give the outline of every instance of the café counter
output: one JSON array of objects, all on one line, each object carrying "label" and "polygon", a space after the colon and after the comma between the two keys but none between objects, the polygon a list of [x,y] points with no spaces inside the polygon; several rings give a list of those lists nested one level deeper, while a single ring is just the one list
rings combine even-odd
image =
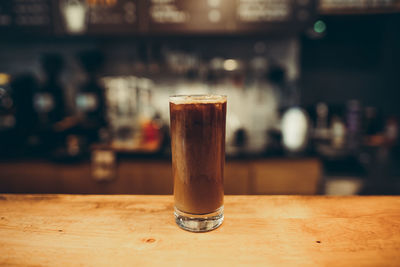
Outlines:
[{"label": "caf\u00e9 counter", "polygon": [[[67,164],[38,160],[0,161],[0,193],[66,194],[138,194],[167,195],[173,193],[173,183],[171,161],[164,159],[119,159],[115,165],[115,178],[109,181],[96,180],[93,176],[94,169],[90,162],[82,162]],[[225,167],[224,189],[226,194],[237,195],[272,194],[309,195],[318,194],[322,183],[322,164],[318,158],[266,158],[264,159],[227,160]]]},{"label": "caf\u00e9 counter", "polygon": [[35,266],[51,265],[66,266],[76,265],[93,266],[111,265],[118,266],[183,266],[187,265],[202,266],[258,265],[263,266],[394,266],[400,264],[400,197],[391,196],[349,197],[305,196],[225,196],[225,220],[221,227],[213,231],[204,233],[191,233],[178,228],[173,219],[173,196],[114,195],[32,195],[4,194],[0,197],[0,265]]}]

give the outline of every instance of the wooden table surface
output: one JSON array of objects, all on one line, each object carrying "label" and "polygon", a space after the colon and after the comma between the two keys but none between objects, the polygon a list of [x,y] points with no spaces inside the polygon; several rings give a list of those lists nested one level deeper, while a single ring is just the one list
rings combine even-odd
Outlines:
[{"label": "wooden table surface", "polygon": [[182,230],[175,225],[173,214],[173,196],[146,196],[120,195],[110,196],[88,195],[11,195],[0,195],[0,265],[47,266],[74,266],[78,265],[91,266],[107,265],[120,266],[220,266],[253,265],[297,266],[400,266],[400,197],[335,197],[313,196],[225,196],[225,221],[221,227],[216,230],[205,233],[192,233]]}]

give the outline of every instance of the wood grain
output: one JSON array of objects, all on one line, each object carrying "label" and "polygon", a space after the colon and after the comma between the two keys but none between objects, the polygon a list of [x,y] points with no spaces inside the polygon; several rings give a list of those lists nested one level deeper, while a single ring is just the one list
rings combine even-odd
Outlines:
[{"label": "wood grain", "polygon": [[300,196],[225,196],[225,221],[221,227],[211,232],[196,234],[179,229],[175,224],[172,213],[173,203],[172,196],[137,196],[121,195],[111,196],[89,195],[0,195],[0,265],[36,266],[78,266],[102,266],[106,265],[121,266],[235,266],[239,265],[282,266],[400,266],[400,197],[332,197]]}]

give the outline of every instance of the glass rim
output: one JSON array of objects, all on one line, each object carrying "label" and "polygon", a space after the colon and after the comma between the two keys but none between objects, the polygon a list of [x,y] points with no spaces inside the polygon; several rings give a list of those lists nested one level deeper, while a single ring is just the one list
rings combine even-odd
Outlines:
[{"label": "glass rim", "polygon": [[223,103],[227,101],[227,97],[226,95],[208,94],[197,94],[185,95],[181,94],[183,95],[173,95],[169,96],[169,100],[171,103],[178,104],[182,104],[201,103]]}]

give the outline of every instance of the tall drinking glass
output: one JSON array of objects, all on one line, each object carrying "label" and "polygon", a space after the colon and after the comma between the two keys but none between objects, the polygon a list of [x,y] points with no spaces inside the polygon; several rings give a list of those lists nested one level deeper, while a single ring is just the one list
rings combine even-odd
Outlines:
[{"label": "tall drinking glass", "polygon": [[210,231],[220,226],[224,218],[223,207],[223,199],[224,195],[223,182],[225,159],[225,143],[226,109],[227,100],[226,96],[216,95],[179,95],[170,97],[171,146],[172,150],[172,169],[174,180],[174,211],[176,224],[187,231],[199,232]]}]

